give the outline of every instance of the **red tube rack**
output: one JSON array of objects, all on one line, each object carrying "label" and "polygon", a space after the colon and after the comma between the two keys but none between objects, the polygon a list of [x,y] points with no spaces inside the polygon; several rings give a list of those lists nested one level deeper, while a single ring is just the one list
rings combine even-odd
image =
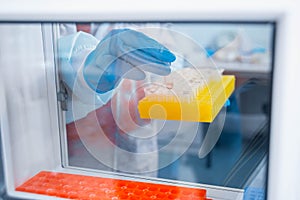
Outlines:
[{"label": "red tube rack", "polygon": [[206,196],[206,189],[193,188],[178,186],[133,181],[89,176],[42,171],[15,189],[18,191],[33,193],[69,199],[92,200],[188,200],[209,200]]}]

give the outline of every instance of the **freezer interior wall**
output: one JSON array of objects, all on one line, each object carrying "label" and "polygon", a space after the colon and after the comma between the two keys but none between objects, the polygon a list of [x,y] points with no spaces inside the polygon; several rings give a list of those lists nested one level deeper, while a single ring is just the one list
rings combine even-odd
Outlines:
[{"label": "freezer interior wall", "polygon": [[41,170],[52,170],[59,166],[60,160],[59,158],[58,135],[55,131],[57,122],[50,118],[57,112],[55,107],[51,107],[51,103],[55,103],[55,93],[49,89],[49,82],[55,89],[54,72],[53,62],[46,61],[46,56],[51,56],[51,46],[48,50],[45,43],[52,38],[45,38],[42,30],[46,27],[37,23],[33,24],[1,23],[0,28],[1,37],[0,38],[0,78],[3,88],[1,96],[1,118],[1,123],[2,141],[5,178],[8,193],[14,191],[15,187],[21,184]]}]

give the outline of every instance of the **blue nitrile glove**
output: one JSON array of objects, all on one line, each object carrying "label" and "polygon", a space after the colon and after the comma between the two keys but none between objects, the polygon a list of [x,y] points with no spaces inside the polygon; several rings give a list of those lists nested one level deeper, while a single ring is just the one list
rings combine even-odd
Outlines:
[{"label": "blue nitrile glove", "polygon": [[83,75],[85,80],[93,90],[101,94],[116,88],[122,78],[126,78],[134,80],[141,80],[145,78],[145,74],[144,71],[146,71],[160,75],[167,75],[171,72],[170,65],[176,58],[174,54],[172,53],[165,47],[153,39],[140,32],[128,29],[118,29],[110,31],[97,46],[88,56],[84,64]]}]

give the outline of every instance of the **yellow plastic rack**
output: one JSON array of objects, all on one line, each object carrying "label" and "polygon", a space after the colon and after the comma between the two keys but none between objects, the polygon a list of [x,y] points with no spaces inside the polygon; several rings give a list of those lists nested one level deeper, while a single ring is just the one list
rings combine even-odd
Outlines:
[{"label": "yellow plastic rack", "polygon": [[220,111],[222,107],[233,92],[235,88],[235,77],[231,75],[223,75],[217,80],[210,81],[203,87],[198,89],[193,95],[188,101],[177,98],[154,98],[150,96],[145,97],[139,101],[138,106],[139,113],[141,118],[146,119],[178,120],[186,121],[201,122],[212,122]]}]

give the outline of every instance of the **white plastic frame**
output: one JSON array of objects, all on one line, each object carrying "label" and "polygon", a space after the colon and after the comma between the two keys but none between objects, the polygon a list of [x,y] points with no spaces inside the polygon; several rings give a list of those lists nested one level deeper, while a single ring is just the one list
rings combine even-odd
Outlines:
[{"label": "white plastic frame", "polygon": [[0,9],[0,21],[116,21],[202,21],[200,20],[209,21],[229,20],[236,21],[277,21],[277,27],[274,76],[272,100],[271,133],[268,184],[268,199],[274,200],[281,199],[300,199],[299,189],[300,175],[299,169],[300,167],[300,134],[298,134],[298,122],[300,111],[300,91],[297,87],[298,83],[298,77],[300,73],[300,58],[299,54],[300,50],[299,46],[300,42],[300,30],[298,27],[300,17],[299,10],[300,5],[297,1],[289,2],[281,1],[277,2],[245,1],[206,1],[202,3],[198,1],[192,1],[168,2],[164,2],[156,0],[152,1],[109,1],[93,1],[89,0],[82,2],[52,1],[47,2],[43,1],[31,2],[16,1],[2,2]]}]

